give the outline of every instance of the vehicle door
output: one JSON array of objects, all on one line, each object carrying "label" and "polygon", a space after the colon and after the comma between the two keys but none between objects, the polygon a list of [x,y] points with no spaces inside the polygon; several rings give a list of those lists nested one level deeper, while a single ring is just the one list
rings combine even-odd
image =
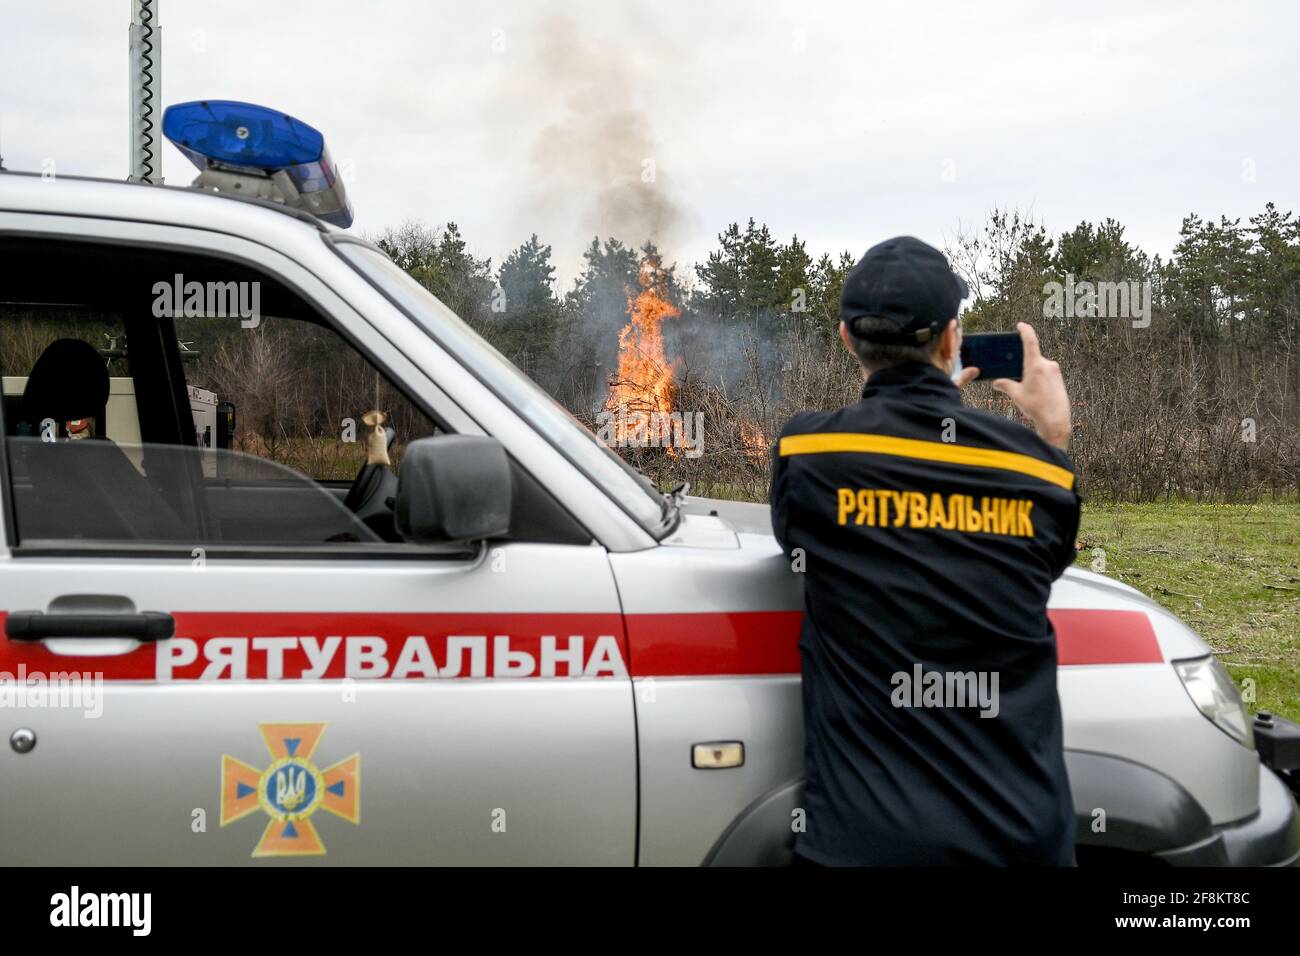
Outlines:
[{"label": "vehicle door", "polygon": [[[338,293],[329,276],[303,266],[292,250],[214,231],[116,220],[0,212],[0,238],[10,268],[0,280],[0,356],[5,376],[31,376],[33,361],[58,338],[85,342],[105,355],[118,415],[129,390],[141,444],[116,440],[107,410],[86,440],[70,437],[64,388],[81,396],[83,385],[55,378],[55,420],[25,424],[24,395],[5,396],[4,553],[0,555],[2,730],[10,745],[0,749],[0,828],[7,864],[232,864],[260,859],[359,864],[634,863],[636,832],[635,730],[619,601],[606,553],[574,514],[558,502],[503,435],[515,472],[515,518],[505,539],[419,547],[394,539],[391,526],[361,520],[342,501],[368,455],[366,413],[377,408],[410,432],[484,434],[478,411],[453,401],[434,377],[460,374],[431,340],[361,312],[385,306]],[[198,448],[189,397],[193,388],[235,406],[236,431],[229,448]],[[398,473],[402,446],[421,435],[397,433],[386,451]],[[241,303],[221,318],[213,294]],[[304,244],[319,240],[312,227],[293,223]]]}]

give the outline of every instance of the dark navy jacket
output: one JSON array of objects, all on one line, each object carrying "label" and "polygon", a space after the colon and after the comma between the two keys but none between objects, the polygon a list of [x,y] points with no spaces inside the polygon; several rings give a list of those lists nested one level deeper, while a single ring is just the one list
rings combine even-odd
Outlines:
[{"label": "dark navy jacket", "polygon": [[784,428],[776,453],[771,494],[774,531],[796,570],[804,574],[805,616],[801,637],[807,775],[804,831],[796,835],[796,852],[816,862],[854,865],[1073,864],[1073,811],[1064,761],[1055,636],[1045,611],[1051,584],[1073,560],[1080,508],[1070,458],[1015,421],[963,406],[958,390],[938,368],[914,363],[872,374],[858,403],[837,411],[797,414]]}]

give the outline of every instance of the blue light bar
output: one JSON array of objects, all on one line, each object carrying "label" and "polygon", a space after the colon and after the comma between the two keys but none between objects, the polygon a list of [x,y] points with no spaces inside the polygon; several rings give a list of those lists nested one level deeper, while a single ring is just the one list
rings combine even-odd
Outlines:
[{"label": "blue light bar", "polygon": [[163,133],[201,172],[194,185],[275,200],[307,211],[328,222],[346,229],[354,218],[341,178],[326,148],[323,135],[313,127],[282,112],[243,102],[208,100],[171,105],[163,113]]}]

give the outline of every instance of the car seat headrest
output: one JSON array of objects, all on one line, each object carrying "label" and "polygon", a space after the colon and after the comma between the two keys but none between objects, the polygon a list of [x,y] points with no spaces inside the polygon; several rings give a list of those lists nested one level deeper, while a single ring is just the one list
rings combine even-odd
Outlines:
[{"label": "car seat headrest", "polygon": [[[64,338],[53,341],[37,360],[30,373],[23,396],[24,418],[35,428],[44,420],[50,418],[61,425],[67,421],[104,415],[110,388],[109,375],[105,361],[93,346],[79,339]],[[104,423],[100,422],[98,432],[103,435]]]}]

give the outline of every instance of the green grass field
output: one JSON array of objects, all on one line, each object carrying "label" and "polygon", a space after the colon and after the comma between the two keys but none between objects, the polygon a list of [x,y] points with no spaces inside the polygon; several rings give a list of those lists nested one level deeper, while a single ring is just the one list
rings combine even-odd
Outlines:
[{"label": "green grass field", "polygon": [[1180,617],[1208,642],[1250,699],[1253,680],[1252,710],[1269,710],[1300,721],[1300,502],[1217,505],[1174,502],[1153,504],[1085,505],[1078,565],[1091,568],[1098,548],[1104,549],[1105,573],[1146,593]]}]

